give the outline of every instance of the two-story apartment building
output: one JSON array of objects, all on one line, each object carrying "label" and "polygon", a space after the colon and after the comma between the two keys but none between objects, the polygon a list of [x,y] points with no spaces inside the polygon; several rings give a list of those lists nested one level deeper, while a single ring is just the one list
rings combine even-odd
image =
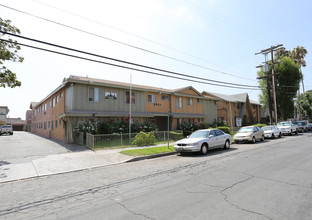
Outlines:
[{"label": "two-story apartment building", "polygon": [[131,113],[131,118],[140,122],[147,121],[151,121],[157,126],[159,130],[167,130],[168,113],[170,120],[170,129],[175,129],[178,123],[183,121],[211,123],[217,120],[217,102],[218,98],[212,97],[206,97],[191,87],[172,90],[133,84],[91,78],[78,76],[71,76],[63,81],[63,83],[45,98],[31,107],[33,111],[32,126],[32,132],[57,139],[69,142],[73,142],[73,129],[77,122],[91,119],[95,121],[112,120],[118,120],[123,118],[127,118]]},{"label": "two-story apartment building", "polygon": [[232,127],[236,127],[238,119],[241,121],[241,125],[260,123],[261,117],[261,105],[257,102],[249,99],[248,93],[237,94],[233,95],[226,95],[217,93],[207,92],[206,91],[202,94],[207,97],[212,97],[219,98],[217,113],[218,121],[225,121]]}]

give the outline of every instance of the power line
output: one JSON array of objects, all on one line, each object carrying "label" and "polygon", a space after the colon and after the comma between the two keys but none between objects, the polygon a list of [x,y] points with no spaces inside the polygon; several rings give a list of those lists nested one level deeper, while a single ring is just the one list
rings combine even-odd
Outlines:
[{"label": "power line", "polygon": [[[84,60],[94,62],[108,65],[121,68],[132,70],[160,76],[182,80],[192,82],[210,85],[223,87],[241,89],[249,89],[251,88],[237,87],[238,86],[223,85],[212,83],[204,82],[196,80],[189,79],[173,76],[163,74],[149,71],[135,68],[129,67],[111,63],[100,61],[88,58],[78,56],[64,53],[51,50],[33,46],[17,42],[16,44],[27,47],[43,51],[52,53],[66,56],[70,57]],[[7,42],[11,42],[8,40],[0,39],[2,41]]]},{"label": "power line", "polygon": [[107,40],[129,47],[159,56],[160,56],[183,63],[201,68],[211,71],[216,72],[234,77],[240,78],[253,81],[254,80],[252,80],[248,78],[238,76],[221,71],[211,68],[196,64],[183,60],[166,55],[156,52],[146,49],[136,46],[126,43],[103,36],[77,28],[58,22],[45,18],[26,12],[7,6],[0,4],[0,6],[7,8],[14,11],[28,15],[54,24],[58,25],[77,31]]},{"label": "power line", "polygon": [[[196,56],[174,48],[169,46],[141,36],[132,33],[110,25],[88,18],[84,16],[79,15],[67,10],[62,9],[54,6],[37,0],[32,0],[35,2],[43,5],[47,7],[52,8],[61,12],[69,14],[73,16],[78,17],[97,24],[107,27],[112,29],[135,37],[152,43],[163,47],[174,51],[180,53],[208,63],[224,68],[227,68],[203,58]],[[251,79],[234,75],[231,75],[231,76],[248,80],[253,81],[255,80],[253,79]],[[197,64],[194,65],[198,66]]]},{"label": "power line", "polygon": [[18,35],[11,33],[0,31],[0,33],[7,34],[16,37],[36,42],[55,47],[72,51],[89,55],[106,59],[113,61],[119,62],[145,68],[149,69],[163,72],[181,76],[185,77],[189,77],[201,80],[203,80],[218,83],[230,85],[246,87],[255,88],[259,88],[258,86],[254,86],[241,84],[231,83],[220,81],[214,80],[198,77],[191,75],[176,72],[148,66],[135,63],[122,60],[96,54],[83,51],[67,47],[62,46],[39,40]]}]

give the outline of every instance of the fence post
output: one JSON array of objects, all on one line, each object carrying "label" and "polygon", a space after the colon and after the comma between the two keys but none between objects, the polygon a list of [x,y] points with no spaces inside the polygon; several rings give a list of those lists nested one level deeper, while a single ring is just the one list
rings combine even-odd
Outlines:
[{"label": "fence post", "polygon": [[95,135],[89,134],[92,135],[92,149],[94,149],[94,144],[95,140],[94,136]]},{"label": "fence post", "polygon": [[122,141],[122,133],[120,133],[121,141],[121,146],[123,146]]}]

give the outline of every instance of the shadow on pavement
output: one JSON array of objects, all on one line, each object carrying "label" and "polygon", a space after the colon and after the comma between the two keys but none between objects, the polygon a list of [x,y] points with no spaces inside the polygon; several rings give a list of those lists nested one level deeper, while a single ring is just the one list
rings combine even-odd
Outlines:
[{"label": "shadow on pavement", "polygon": [[217,155],[228,152],[234,151],[238,149],[239,148],[237,148],[230,146],[232,147],[226,150],[222,149],[223,148],[209,150],[207,154],[205,155],[200,154],[200,152],[190,153],[192,152],[187,152],[180,154],[182,153],[178,153],[178,156],[193,157],[204,157]]},{"label": "shadow on pavement", "polygon": [[90,151],[90,149],[80,145],[74,143],[70,144],[64,142],[56,139],[46,137],[38,134],[32,133],[30,133],[38,137],[45,139],[45,140],[53,142],[65,148],[69,151],[73,152]]}]

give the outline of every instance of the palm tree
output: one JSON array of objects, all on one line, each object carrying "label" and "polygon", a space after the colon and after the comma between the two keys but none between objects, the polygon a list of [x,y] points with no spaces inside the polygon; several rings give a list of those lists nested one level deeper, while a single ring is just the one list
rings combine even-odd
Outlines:
[{"label": "palm tree", "polygon": [[305,92],[304,87],[303,76],[301,68],[301,66],[305,67],[306,65],[306,61],[304,59],[307,53],[307,50],[302,46],[297,46],[296,49],[295,47],[291,53],[291,58],[298,64],[299,64],[301,74],[302,74],[302,83],[303,93]]}]

